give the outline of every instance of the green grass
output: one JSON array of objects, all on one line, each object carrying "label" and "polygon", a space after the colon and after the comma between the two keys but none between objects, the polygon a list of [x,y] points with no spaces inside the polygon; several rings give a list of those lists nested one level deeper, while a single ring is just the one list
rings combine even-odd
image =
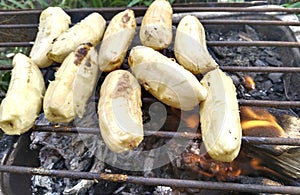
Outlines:
[{"label": "green grass", "polygon": [[[92,0],[88,1],[82,0],[61,0],[63,1],[55,0],[54,1],[48,0],[0,0],[0,7],[3,9],[26,9],[43,8],[41,9],[51,6],[58,6],[64,8],[75,8],[94,7],[98,8],[103,7],[110,7],[125,6],[129,7],[136,6],[148,6],[154,1],[152,0],[98,0]],[[177,3],[200,2],[216,2],[219,0],[170,0],[170,4]],[[228,0],[228,2],[239,2],[242,0]]]},{"label": "green grass", "polygon": [[125,6],[129,6],[144,5],[148,5],[154,0],[124,0],[126,1],[120,0],[105,0],[101,1],[97,0],[86,1],[82,0],[61,0],[63,1],[56,0],[52,1],[48,0],[31,0],[33,1],[25,0],[20,0],[22,1],[14,0],[1,0],[0,5],[2,9],[28,9],[41,8],[45,8],[51,6],[57,6],[65,8],[73,8],[94,7],[108,7]]}]

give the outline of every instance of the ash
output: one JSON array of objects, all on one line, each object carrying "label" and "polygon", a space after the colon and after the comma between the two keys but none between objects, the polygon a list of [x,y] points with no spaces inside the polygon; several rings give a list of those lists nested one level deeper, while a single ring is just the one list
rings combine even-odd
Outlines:
[{"label": "ash", "polygon": [[[138,148],[133,151],[120,154],[113,153],[108,149],[103,141],[99,131],[99,135],[83,134],[71,134],[40,132],[33,132],[31,135],[32,142],[30,148],[39,150],[40,167],[47,169],[67,170],[100,173],[128,174],[132,175],[149,177],[151,176],[162,177],[166,175],[163,170],[153,170],[154,160],[160,158],[159,156],[168,156],[166,153],[162,154],[149,152],[147,157],[139,153],[147,146],[154,144],[157,146],[164,144],[163,138],[155,143],[152,139],[145,138]],[[164,195],[171,194],[172,190],[170,187],[161,186],[153,187],[144,186],[127,183],[126,184],[109,182],[108,181],[80,180],[65,178],[57,178],[37,175],[32,177],[32,194],[45,194],[49,195],[58,194],[116,194],[124,195],[141,194],[149,194]],[[98,128],[98,122],[97,115],[95,111],[96,104],[91,102],[88,106],[85,116],[81,119],[75,119],[74,124],[80,127],[85,127]],[[49,125],[50,123],[42,113],[36,122],[36,125]],[[132,166],[145,171],[128,171]],[[152,128],[151,125],[147,128]]]},{"label": "ash", "polygon": [[[103,168],[104,164],[95,157],[95,154],[104,147],[104,144],[97,135],[85,134],[66,134],[42,132],[33,132],[31,136],[32,141],[31,146],[32,149],[39,149],[39,157],[41,168],[50,169],[81,171],[101,172]],[[69,178],[54,178],[42,176],[32,176],[32,190],[33,194],[85,194],[89,192],[89,188],[94,184],[94,181],[84,180],[77,181]],[[88,125],[88,127],[98,127],[95,114],[91,114],[88,110],[83,119],[78,122],[78,125]],[[36,122],[37,125],[47,125],[51,124],[45,119],[43,113]],[[88,108],[91,110],[91,104]]]}]

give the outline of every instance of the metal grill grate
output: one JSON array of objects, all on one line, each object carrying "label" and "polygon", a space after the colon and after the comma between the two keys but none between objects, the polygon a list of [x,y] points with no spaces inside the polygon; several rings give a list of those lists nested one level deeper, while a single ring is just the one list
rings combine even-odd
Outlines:
[{"label": "metal grill grate", "polygon": [[[300,194],[300,186],[279,186],[244,184],[225,182],[216,182],[172,179],[138,177],[129,175],[66,171],[58,170],[47,170],[39,168],[19,166],[0,165],[0,172],[4,172],[24,174],[34,174],[55,177],[65,177],[77,179],[105,180],[115,182],[126,182],[150,186],[161,185],[188,188],[195,188],[245,192],[265,193]],[[5,30],[13,30],[20,33],[25,29],[25,33],[31,30],[35,35],[38,24],[38,17],[41,11],[39,10],[29,10],[23,11],[0,11],[0,18],[10,18],[6,21],[11,21],[12,23],[4,23],[0,24],[0,31]],[[251,14],[276,12],[281,14],[300,13],[300,9],[294,8],[275,8],[261,7],[262,8],[251,7],[173,7],[174,13],[199,12],[205,13],[210,12],[250,13]],[[271,20],[260,20],[204,19],[200,21],[205,25],[213,25],[224,24],[229,25],[251,24],[267,26],[300,26],[300,22],[296,22]],[[208,41],[207,46],[228,46],[232,47],[241,46],[287,47],[296,48],[300,47],[300,42],[280,41],[253,41],[249,42],[229,41]],[[221,69],[228,72],[265,72],[300,73],[300,67],[240,67],[222,66]],[[287,145],[300,146],[300,138],[283,138],[261,137],[250,137],[244,136],[242,141],[252,144]],[[282,101],[260,100],[244,100],[240,99],[238,104],[242,105],[266,107],[293,108],[300,108],[300,101]],[[31,131],[40,131],[62,133],[78,133],[99,134],[99,129],[95,128],[72,127],[42,126],[34,126]],[[77,21],[84,16],[95,11],[99,12],[109,19],[124,8],[106,8],[102,9],[75,9],[67,11],[69,15]],[[165,131],[145,131],[146,136],[154,136],[165,139],[175,137],[180,137],[188,139],[196,138],[201,139],[200,134],[196,134]],[[32,36],[24,35],[27,40],[17,41],[10,41],[10,39],[0,42],[0,47],[32,47]],[[142,15],[145,13],[146,8],[133,8],[138,18],[137,22],[140,24]],[[9,65],[1,65],[0,70],[9,70],[13,67]],[[179,20],[175,18],[173,24],[178,24]],[[144,98],[143,101],[151,101]],[[22,23],[22,21],[27,21],[27,23]]]}]

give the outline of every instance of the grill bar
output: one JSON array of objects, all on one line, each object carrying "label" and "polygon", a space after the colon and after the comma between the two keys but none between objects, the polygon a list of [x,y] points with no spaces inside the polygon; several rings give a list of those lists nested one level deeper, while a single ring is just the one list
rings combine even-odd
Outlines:
[{"label": "grill bar", "polygon": [[[93,134],[98,135],[101,133],[100,132],[99,128],[74,127],[70,126],[57,126],[59,127],[49,125],[37,126],[37,125],[32,128],[32,131],[45,132],[66,133],[74,133]],[[276,145],[287,145],[300,146],[300,138],[289,138],[265,137],[255,137],[243,136],[242,139],[244,141],[251,144],[255,144]],[[151,131],[147,130],[149,131],[145,131],[145,136],[153,136],[161,138],[169,139],[170,138],[178,138],[195,139],[193,138],[201,139],[201,134],[197,133],[182,132],[168,131]]]},{"label": "grill bar", "polygon": [[[269,107],[286,108],[299,108],[300,106],[300,101],[285,101],[267,100],[248,100],[240,99],[238,100],[239,105],[244,106],[252,106],[265,107]],[[145,97],[144,99],[143,97],[143,101],[148,102],[153,102],[154,100],[153,98],[149,98]]]},{"label": "grill bar", "polygon": [[284,73],[293,73],[300,72],[300,67],[257,67],[259,66],[254,67],[236,66],[221,66],[220,68],[225,71],[230,72],[264,72],[273,73],[277,72]]},{"label": "grill bar", "polygon": [[[300,26],[300,22],[294,21],[279,21],[273,20],[275,21],[269,20],[224,20],[220,19],[220,20],[215,19],[213,20],[205,19],[200,21],[202,22],[200,23],[207,25],[215,24],[219,24],[224,25],[224,24],[229,25],[239,25],[243,24],[254,25],[272,25],[291,26]],[[27,28],[37,28],[38,26],[38,24],[1,24],[0,27],[0,29],[8,29]],[[173,24],[178,24],[179,22],[179,20],[175,20]],[[142,21],[138,21],[138,23],[136,24],[140,25],[139,23]]]},{"label": "grill bar", "polygon": [[207,45],[212,46],[249,46],[267,47],[300,47],[300,42],[295,42],[277,41],[207,41]]},{"label": "grill bar", "polygon": [[143,185],[155,186],[159,185],[175,187],[180,188],[190,188],[220,190],[231,190],[243,192],[247,192],[262,193],[262,192],[269,193],[300,194],[300,187],[290,186],[283,186],[261,185],[247,184],[243,184],[224,182],[211,182],[207,181],[185,180],[176,179],[156,178],[149,178],[138,176],[133,176],[121,174],[92,173],[90,172],[80,172],[60,170],[52,170],[40,168],[27,167],[19,166],[14,166],[0,165],[0,172],[6,172],[22,174],[38,175],[54,177],[70,178],[75,179],[100,180],[104,180],[114,182],[125,182]]},{"label": "grill bar", "polygon": [[239,105],[247,106],[251,106],[268,107],[286,108],[299,108],[300,106],[300,101],[284,101],[266,100],[243,100],[241,99],[237,101],[239,101]]},{"label": "grill bar", "polygon": [[[262,12],[260,13],[267,12],[291,13],[300,13],[300,8],[295,8],[273,7],[194,7],[190,6],[192,7],[173,7],[173,12],[175,13],[190,12],[232,12],[236,13],[241,12]],[[71,14],[78,13],[87,14],[91,12],[98,12],[103,13],[101,12],[113,13],[120,12],[127,8],[125,7],[118,7],[114,8],[88,8],[84,9],[80,8],[78,9],[66,10],[67,13]],[[3,16],[29,15],[34,14],[38,14],[42,11],[40,10],[20,10],[16,11],[2,11],[0,12],[0,16],[5,15]],[[132,9],[137,12],[144,12],[146,11],[146,7],[133,7]]]},{"label": "grill bar", "polygon": [[[267,47],[300,47],[300,42],[296,42],[280,41],[207,41],[207,45],[210,46],[226,46],[230,47],[237,46],[245,46],[250,47],[248,46]],[[0,42],[0,47],[31,47],[33,44],[33,42],[2,42],[1,44]]]},{"label": "grill bar", "polygon": [[[276,72],[285,73],[293,73],[300,72],[300,67],[253,67],[235,66],[221,66],[220,68],[225,71],[230,72],[265,72],[272,73]],[[11,70],[13,67],[10,65],[0,65],[0,71],[3,70]]]}]

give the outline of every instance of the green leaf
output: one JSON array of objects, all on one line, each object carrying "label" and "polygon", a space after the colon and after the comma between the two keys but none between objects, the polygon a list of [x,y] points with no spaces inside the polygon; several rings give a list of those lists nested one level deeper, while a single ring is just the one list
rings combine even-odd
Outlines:
[{"label": "green leaf", "polygon": [[299,8],[300,6],[300,2],[297,2],[292,4],[288,7],[291,8]]},{"label": "green leaf", "polygon": [[13,0],[8,0],[8,2],[12,3],[14,7],[15,6],[16,8],[23,9],[27,9],[27,7],[21,3],[17,1]]},{"label": "green leaf", "polygon": [[133,0],[127,4],[127,7],[131,7],[136,5],[142,1],[140,0]]}]

